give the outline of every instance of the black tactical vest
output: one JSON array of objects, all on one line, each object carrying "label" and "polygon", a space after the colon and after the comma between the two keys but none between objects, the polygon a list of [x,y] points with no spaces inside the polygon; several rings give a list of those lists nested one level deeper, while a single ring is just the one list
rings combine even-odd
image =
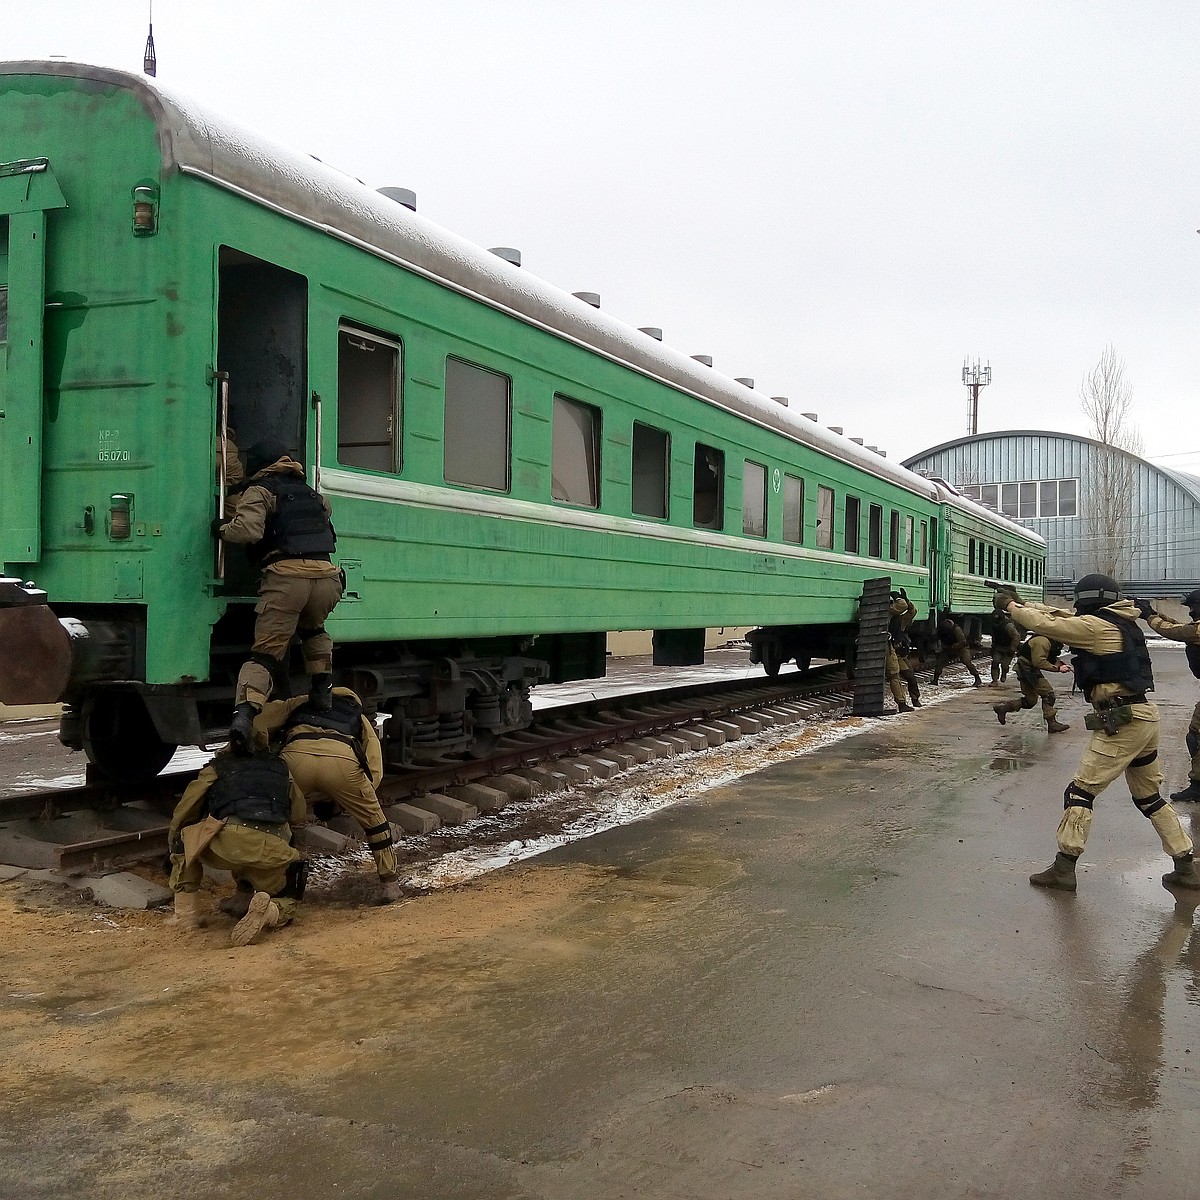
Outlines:
[{"label": "black tactical vest", "polygon": [[336,535],[326,513],[320,495],[303,480],[293,475],[268,474],[254,480],[253,486],[262,486],[274,496],[276,503],[261,541],[247,548],[255,565],[263,565],[284,559],[305,558],[329,560],[336,547]]},{"label": "black tactical vest", "polygon": [[1076,682],[1089,701],[1094,686],[1103,683],[1119,683],[1133,693],[1144,693],[1154,690],[1151,662],[1144,635],[1136,623],[1105,612],[1098,612],[1093,615],[1117,627],[1122,634],[1123,649],[1117,654],[1097,655],[1091,652],[1077,649],[1073,651],[1073,665]]},{"label": "black tactical vest", "polygon": [[[1016,651],[1016,655],[1032,667],[1031,638],[1021,643]],[[1056,663],[1063,649],[1063,643],[1049,639],[1049,646],[1047,654],[1047,660],[1052,663]]]},{"label": "black tactical vest", "polygon": [[258,753],[250,756],[220,755],[211,761],[218,776],[206,796],[209,813],[216,818],[236,817],[245,821],[268,823],[284,823],[289,820],[291,808],[289,789],[290,777],[286,764],[274,754]]},{"label": "black tactical vest", "polygon": [[1200,679],[1200,646],[1186,644],[1185,649],[1188,664],[1194,676]]}]

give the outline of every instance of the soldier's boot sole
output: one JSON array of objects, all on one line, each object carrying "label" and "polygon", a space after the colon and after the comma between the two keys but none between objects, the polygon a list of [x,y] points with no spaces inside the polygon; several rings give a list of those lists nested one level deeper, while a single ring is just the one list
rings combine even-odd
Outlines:
[{"label": "soldier's boot sole", "polygon": [[1189,890],[1200,890],[1200,878],[1197,874],[1192,856],[1188,854],[1174,859],[1175,867],[1172,871],[1162,876],[1162,883],[1165,887]]},{"label": "soldier's boot sole", "polygon": [[1043,871],[1030,875],[1029,882],[1034,886],[1074,892],[1077,886],[1074,860],[1059,852],[1050,867]]},{"label": "soldier's boot sole", "polygon": [[278,907],[267,892],[256,892],[250,901],[246,915],[238,923],[231,932],[230,943],[237,948],[250,944],[266,928],[271,928],[279,924],[280,916]]},{"label": "soldier's boot sole", "polygon": [[1188,786],[1184,789],[1178,792],[1170,794],[1170,799],[1174,801],[1191,802],[1200,802],[1200,784],[1194,780],[1190,780]]}]

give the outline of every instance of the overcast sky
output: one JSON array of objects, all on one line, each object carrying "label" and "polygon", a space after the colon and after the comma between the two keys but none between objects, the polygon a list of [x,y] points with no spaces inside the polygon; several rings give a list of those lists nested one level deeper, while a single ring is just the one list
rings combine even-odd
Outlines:
[{"label": "overcast sky", "polygon": [[[980,396],[980,429],[1041,428],[1087,433],[1078,387],[1109,342],[1123,358],[1147,455],[1165,466],[1200,472],[1200,353],[1198,349],[1200,5],[1193,0],[974,3],[970,0],[591,0],[340,0],[154,0],[158,80],[279,141],[309,152],[371,184],[414,188],[422,214],[484,246],[518,246],[526,269],[567,290],[599,291],[603,309],[632,325],[661,325],[668,345],[713,357],[715,370],[741,376],[900,458],[968,432],[963,358],[990,360],[994,382]],[[2,39],[6,58],[55,56],[140,70],[148,12],[147,0],[44,0],[6,7]]]}]

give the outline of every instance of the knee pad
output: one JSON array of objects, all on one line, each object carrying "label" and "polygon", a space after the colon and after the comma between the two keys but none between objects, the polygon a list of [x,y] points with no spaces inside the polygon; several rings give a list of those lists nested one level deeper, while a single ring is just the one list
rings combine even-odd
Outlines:
[{"label": "knee pad", "polygon": [[1143,815],[1150,818],[1167,804],[1166,800],[1157,794],[1144,798],[1133,797],[1134,804]]},{"label": "knee pad", "polygon": [[390,822],[386,821],[379,825],[363,829],[363,833],[369,849],[373,852],[382,850],[394,846],[394,840],[392,835]]},{"label": "knee pad", "polygon": [[250,654],[250,661],[265,669],[271,677],[273,693],[282,698],[289,698],[291,694],[290,681],[286,665],[283,660],[263,652],[255,651]]},{"label": "knee pad", "polygon": [[1064,791],[1064,808],[1079,807],[1092,810],[1095,795],[1082,788],[1073,780]]},{"label": "knee pad", "polygon": [[1130,761],[1128,769],[1146,767],[1155,761],[1158,755],[1157,748],[1149,753]]}]

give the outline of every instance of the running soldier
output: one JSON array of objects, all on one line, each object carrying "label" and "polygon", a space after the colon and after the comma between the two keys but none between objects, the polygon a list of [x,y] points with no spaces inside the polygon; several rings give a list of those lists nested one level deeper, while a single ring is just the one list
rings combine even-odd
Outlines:
[{"label": "running soldier", "polygon": [[304,467],[290,457],[281,443],[267,440],[248,449],[246,470],[250,478],[231,517],[214,519],[213,534],[228,543],[245,545],[252,562],[261,569],[252,654],[239,673],[229,739],[235,748],[248,752],[252,744],[252,722],[274,690],[286,691],[286,659],[292,638],[299,632],[306,670],[310,680],[310,703],[327,711],[332,701],[332,642],[323,624],[342,596],[342,575],[331,559],[336,543],[328,502],[306,483]]},{"label": "running soldier", "polygon": [[[1152,629],[1163,637],[1184,643],[1189,667],[1195,677],[1200,678],[1200,589],[1189,593],[1182,598],[1191,618],[1191,622],[1183,623],[1158,614],[1149,601],[1136,599],[1132,601]],[[1193,709],[1185,741],[1190,758],[1189,778],[1188,785],[1182,790],[1171,794],[1171,800],[1187,802],[1200,801],[1200,702]]]},{"label": "running soldier", "polygon": [[[1040,634],[1033,634],[1018,647],[1016,655],[1016,676],[1022,692],[1021,698],[1003,701],[992,706],[1000,723],[1005,725],[1007,714],[1033,708],[1040,698],[1043,716],[1049,733],[1053,734],[1067,731],[1070,727],[1057,721],[1056,695],[1053,688],[1045,677],[1044,671],[1070,672],[1071,668],[1059,658],[1063,648],[1062,644]],[[1006,622],[1015,629],[1015,625],[1006,618]]]},{"label": "running soldier", "polygon": [[1070,891],[1076,890],[1076,862],[1084,850],[1092,821],[1094,800],[1123,772],[1138,810],[1149,819],[1175,866],[1162,877],[1163,886],[1200,889],[1193,859],[1193,846],[1172,806],[1158,794],[1163,779],[1158,764],[1159,712],[1146,695],[1154,686],[1149,652],[1137,623],[1138,608],[1122,598],[1115,580],[1102,574],[1088,574],[1075,583],[1075,615],[1058,614],[1044,605],[1019,602],[1011,591],[998,590],[994,602],[997,611],[1006,611],[1019,626],[1072,647],[1075,679],[1093,708],[1085,722],[1092,733],[1075,773],[1064,794],[1064,814],[1057,829],[1058,851],[1051,867],[1030,876],[1031,885]]},{"label": "running soldier", "polygon": [[949,662],[957,660],[965,666],[973,678],[975,687],[980,688],[984,686],[981,676],[974,664],[966,637],[962,629],[947,613],[938,624],[937,634],[940,644],[936,651],[932,682],[934,686],[938,684],[941,673]]}]

